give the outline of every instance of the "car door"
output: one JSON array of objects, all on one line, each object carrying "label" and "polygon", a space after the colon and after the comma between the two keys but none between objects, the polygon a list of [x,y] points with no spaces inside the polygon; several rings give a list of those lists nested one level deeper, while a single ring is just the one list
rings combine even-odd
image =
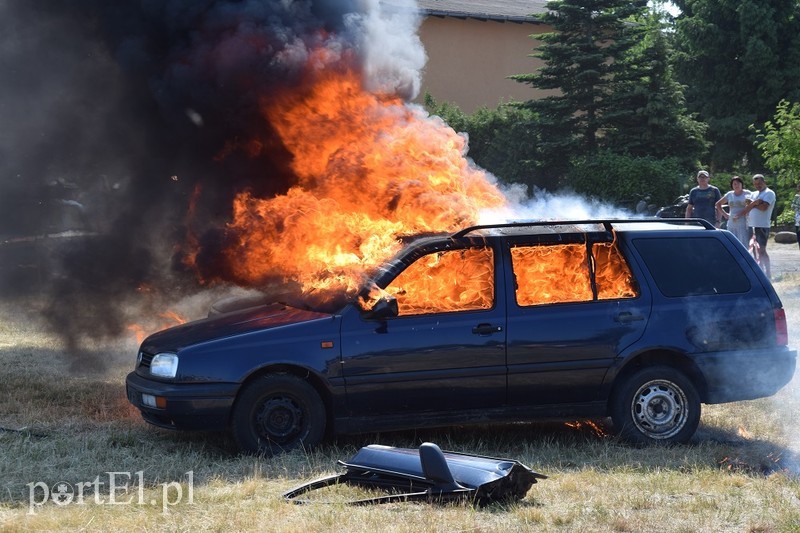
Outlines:
[{"label": "car door", "polygon": [[650,298],[635,281],[628,264],[614,243],[577,243],[567,244],[510,245],[507,254],[515,282],[508,284],[507,295],[509,308],[508,329],[509,404],[517,406],[591,402],[596,399],[606,373],[619,353],[642,335],[650,310]]},{"label": "car door", "polygon": [[385,288],[385,293],[397,299],[399,316],[380,320],[368,319],[355,306],[342,316],[342,361],[350,416],[403,415],[501,406],[506,400],[505,315],[502,269],[498,268],[499,256],[492,247],[485,244],[458,249],[434,251],[424,254],[398,274]]}]

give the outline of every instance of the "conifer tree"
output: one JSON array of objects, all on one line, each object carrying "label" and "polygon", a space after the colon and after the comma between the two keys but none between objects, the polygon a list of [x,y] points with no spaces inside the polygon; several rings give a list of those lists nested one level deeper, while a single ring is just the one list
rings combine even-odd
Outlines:
[{"label": "conifer tree", "polygon": [[800,100],[800,2],[794,0],[674,0],[681,12],[675,24],[676,70],[680,81],[687,86],[686,95],[689,109],[698,112],[699,118],[709,124],[709,137],[713,144],[711,155],[713,163],[723,168],[737,164],[745,157],[751,160],[756,153],[749,127],[754,123],[757,129],[772,116],[779,101],[785,99],[795,102]]},{"label": "conifer tree", "polygon": [[636,28],[628,23],[647,9],[645,1],[609,0],[553,0],[546,3],[549,11],[541,16],[542,22],[551,26],[554,31],[532,36],[543,43],[532,55],[544,60],[544,65],[537,73],[517,75],[512,78],[541,90],[553,90],[554,93],[539,99],[527,101],[525,105],[538,114],[537,126],[541,153],[541,164],[550,174],[561,175],[568,166],[570,156],[580,156],[597,151],[600,136],[604,132],[614,90],[614,79],[622,65],[624,56],[636,43]]},{"label": "conifer tree", "polygon": [[704,155],[708,144],[705,139],[707,126],[690,115],[686,106],[683,87],[677,82],[669,61],[671,50],[664,11],[652,10],[636,22],[631,32],[635,31],[639,41],[622,59],[620,67],[616,72],[609,107],[605,116],[606,130],[603,140],[606,147],[616,152],[641,157],[648,156],[658,158],[676,157],[687,166],[692,166]]}]

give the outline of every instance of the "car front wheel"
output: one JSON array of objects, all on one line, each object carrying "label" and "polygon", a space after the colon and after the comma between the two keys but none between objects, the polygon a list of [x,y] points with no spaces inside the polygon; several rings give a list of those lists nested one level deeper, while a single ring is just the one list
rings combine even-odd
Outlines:
[{"label": "car front wheel", "polygon": [[232,415],[232,427],[233,435],[241,450],[249,453],[274,454],[301,448],[311,448],[323,439],[326,422],[326,415],[324,405],[315,389],[306,381],[295,376],[287,374],[269,374],[259,378],[244,387],[237,400]]},{"label": "car front wheel", "polygon": [[699,423],[701,409],[699,396],[692,382],[684,375],[671,367],[656,366],[641,369],[626,379],[612,399],[611,406],[611,414],[615,429],[624,440],[639,444],[666,443],[686,443],[695,432]]}]

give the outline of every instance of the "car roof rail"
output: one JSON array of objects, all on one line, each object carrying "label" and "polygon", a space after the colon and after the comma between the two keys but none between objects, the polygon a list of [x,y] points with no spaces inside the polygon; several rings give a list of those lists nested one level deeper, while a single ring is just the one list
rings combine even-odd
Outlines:
[{"label": "car roof rail", "polygon": [[452,234],[450,238],[459,238],[464,237],[475,231],[492,229],[532,227],[550,226],[600,224],[603,225],[606,231],[612,232],[614,224],[643,224],[652,223],[671,224],[687,226],[701,226],[708,230],[712,230],[716,229],[714,225],[703,219],[695,218],[671,218],[667,219],[657,218],[646,218],[642,219],[595,219],[573,220],[550,220],[526,221],[492,224],[470,226]]}]

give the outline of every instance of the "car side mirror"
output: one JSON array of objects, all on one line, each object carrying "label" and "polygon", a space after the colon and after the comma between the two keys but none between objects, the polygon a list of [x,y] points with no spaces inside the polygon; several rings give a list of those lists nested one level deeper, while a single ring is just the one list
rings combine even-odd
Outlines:
[{"label": "car side mirror", "polygon": [[396,298],[389,296],[382,296],[371,309],[363,312],[363,317],[369,319],[383,319],[397,317],[399,314],[398,304]]}]

